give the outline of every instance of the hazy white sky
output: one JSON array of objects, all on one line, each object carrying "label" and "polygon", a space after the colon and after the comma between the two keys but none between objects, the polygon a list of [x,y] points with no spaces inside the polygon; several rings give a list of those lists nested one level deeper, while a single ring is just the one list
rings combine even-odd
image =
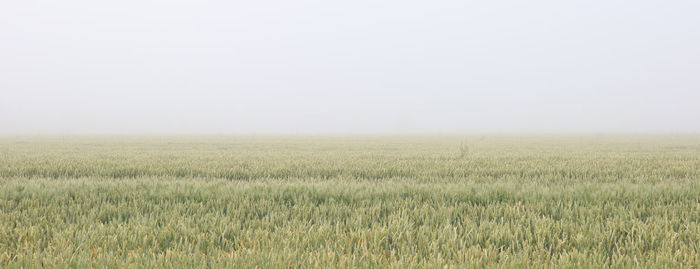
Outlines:
[{"label": "hazy white sky", "polygon": [[596,1],[384,1],[370,0],[340,1],[317,0],[193,1],[161,0],[79,1],[75,0],[43,1],[22,0],[0,2],[0,133],[247,133],[518,132],[700,132],[700,1]]}]

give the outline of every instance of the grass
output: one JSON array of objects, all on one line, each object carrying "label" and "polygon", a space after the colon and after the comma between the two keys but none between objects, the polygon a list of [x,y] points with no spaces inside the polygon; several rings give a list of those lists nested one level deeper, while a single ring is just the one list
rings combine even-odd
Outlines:
[{"label": "grass", "polygon": [[700,136],[548,136],[426,137],[404,136],[380,137],[87,137],[72,136],[66,137],[0,137],[0,267],[175,267],[382,267],[405,268],[465,267],[669,267],[696,268],[700,266]]}]

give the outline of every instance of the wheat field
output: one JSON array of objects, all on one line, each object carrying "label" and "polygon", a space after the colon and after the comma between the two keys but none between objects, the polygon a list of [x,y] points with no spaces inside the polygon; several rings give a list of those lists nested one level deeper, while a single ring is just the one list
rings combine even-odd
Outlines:
[{"label": "wheat field", "polygon": [[0,268],[84,267],[113,268],[318,268],[481,268],[543,267],[604,268],[700,268],[700,135],[543,136],[394,136],[0,136]]}]

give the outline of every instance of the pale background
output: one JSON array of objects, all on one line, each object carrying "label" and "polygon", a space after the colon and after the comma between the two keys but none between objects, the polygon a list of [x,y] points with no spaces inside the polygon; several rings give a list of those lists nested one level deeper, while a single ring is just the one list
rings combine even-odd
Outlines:
[{"label": "pale background", "polygon": [[19,1],[0,2],[0,133],[444,133],[700,133],[700,1],[379,1],[375,0],[333,1],[326,0],[180,1],[123,0],[119,1]]}]

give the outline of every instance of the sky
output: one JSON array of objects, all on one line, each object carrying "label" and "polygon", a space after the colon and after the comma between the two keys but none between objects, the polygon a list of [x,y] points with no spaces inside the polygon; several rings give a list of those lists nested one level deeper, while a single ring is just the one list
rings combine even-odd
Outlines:
[{"label": "sky", "polygon": [[18,134],[111,133],[210,133],[214,134],[313,133],[700,133],[700,1],[600,0],[584,1],[464,1],[300,0],[212,1],[195,0],[47,1],[26,0],[0,2],[0,133]]}]

